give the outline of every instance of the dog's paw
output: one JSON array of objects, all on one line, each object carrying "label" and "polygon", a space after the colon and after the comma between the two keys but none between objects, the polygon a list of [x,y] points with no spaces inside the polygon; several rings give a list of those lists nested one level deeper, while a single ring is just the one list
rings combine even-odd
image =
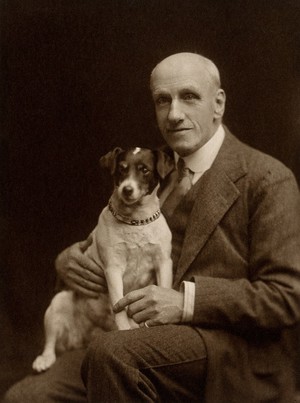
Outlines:
[{"label": "dog's paw", "polygon": [[131,329],[135,329],[140,327],[132,318],[128,318],[129,324]]},{"label": "dog's paw", "polygon": [[125,310],[122,311],[115,314],[115,322],[118,330],[127,330],[131,329],[130,322],[129,324],[129,319]]},{"label": "dog's paw", "polygon": [[56,360],[56,355],[53,353],[46,353],[48,354],[43,354],[37,357],[34,361],[32,365],[32,367],[35,371],[39,373],[45,371],[51,367],[54,363]]},{"label": "dog's paw", "polygon": [[117,324],[117,329],[120,330],[127,330],[131,329],[131,324],[130,326],[129,322],[120,322],[118,323]]},{"label": "dog's paw", "polygon": [[126,330],[139,328],[139,326],[133,319],[126,317],[125,319],[124,317],[117,320],[116,318],[116,322],[118,330]]}]

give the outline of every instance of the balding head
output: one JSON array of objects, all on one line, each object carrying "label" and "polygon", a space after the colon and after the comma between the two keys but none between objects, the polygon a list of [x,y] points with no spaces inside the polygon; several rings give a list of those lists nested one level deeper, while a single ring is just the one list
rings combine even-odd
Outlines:
[{"label": "balding head", "polygon": [[193,153],[200,148],[211,139],[221,123],[223,114],[225,109],[225,93],[220,87],[220,77],[217,67],[208,59],[200,55],[192,53],[179,53],[168,57],[159,63],[152,72],[151,77],[151,90],[155,106],[158,125],[163,137],[172,149],[182,156],[186,156]]},{"label": "balding head", "polygon": [[209,59],[201,55],[194,53],[182,52],[170,56],[162,60],[153,70],[151,74],[150,83],[151,89],[153,89],[153,80],[157,78],[158,73],[160,77],[165,78],[166,73],[168,75],[168,79],[171,80],[180,72],[184,74],[185,72],[192,71],[201,76],[205,75],[208,82],[217,89],[221,87],[220,76],[218,69],[214,63]]}]

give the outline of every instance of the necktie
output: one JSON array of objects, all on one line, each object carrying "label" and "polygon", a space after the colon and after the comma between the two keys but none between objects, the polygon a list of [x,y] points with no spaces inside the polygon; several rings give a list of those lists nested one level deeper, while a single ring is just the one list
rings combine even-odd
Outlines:
[{"label": "necktie", "polygon": [[178,178],[175,184],[173,189],[168,196],[165,201],[163,205],[163,209],[167,212],[168,216],[172,214],[182,198],[190,189],[192,185],[193,173],[190,169],[186,167],[183,159],[179,158],[177,165]]}]

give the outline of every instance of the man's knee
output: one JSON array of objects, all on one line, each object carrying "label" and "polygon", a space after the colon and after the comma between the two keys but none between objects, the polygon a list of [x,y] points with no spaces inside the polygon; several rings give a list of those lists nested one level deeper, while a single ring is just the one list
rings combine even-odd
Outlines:
[{"label": "man's knee", "polygon": [[40,391],[38,387],[36,387],[36,382],[35,382],[37,378],[33,376],[29,376],[20,381],[15,384],[5,393],[2,403],[36,403],[40,401],[41,397]]},{"label": "man's knee", "polygon": [[125,348],[127,338],[126,335],[127,332],[123,331],[113,331],[111,332],[104,332],[98,335],[90,344],[86,353],[84,360],[84,365],[92,361],[97,363],[99,365],[105,365],[110,362],[112,357],[123,359],[125,354],[126,346]]},{"label": "man's knee", "polygon": [[14,386],[10,388],[5,394],[2,401],[0,402],[5,403],[17,403],[21,401],[21,397],[20,390],[18,391],[15,386]]},{"label": "man's knee", "polygon": [[82,378],[85,384],[89,373],[94,373],[105,374],[108,369],[113,366],[114,368],[119,363],[125,365],[135,366],[136,358],[139,356],[138,351],[138,344],[137,340],[140,333],[133,330],[128,331],[113,331],[100,333],[90,344],[85,356],[81,369]]},{"label": "man's knee", "polygon": [[59,401],[69,401],[86,402],[86,392],[80,376],[80,367],[85,350],[75,350],[66,353],[59,357],[53,366],[48,370],[42,373],[29,375],[11,387],[7,392],[2,403],[51,403]]}]

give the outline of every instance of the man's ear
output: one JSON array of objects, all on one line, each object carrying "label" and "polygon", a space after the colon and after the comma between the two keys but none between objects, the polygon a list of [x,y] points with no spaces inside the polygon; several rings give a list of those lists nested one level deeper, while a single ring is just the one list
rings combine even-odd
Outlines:
[{"label": "man's ear", "polygon": [[221,119],[225,111],[226,95],[223,89],[218,89],[215,98],[215,103],[214,118],[217,119]]},{"label": "man's ear", "polygon": [[156,168],[159,175],[161,179],[164,179],[175,167],[175,163],[173,159],[168,155],[166,153],[159,149],[155,150],[154,151],[154,152],[156,156]]},{"label": "man's ear", "polygon": [[109,152],[105,155],[100,158],[99,162],[101,167],[109,169],[112,176],[115,172],[116,168],[116,163],[118,155],[124,151],[122,148],[118,147],[115,148],[115,149]]}]

